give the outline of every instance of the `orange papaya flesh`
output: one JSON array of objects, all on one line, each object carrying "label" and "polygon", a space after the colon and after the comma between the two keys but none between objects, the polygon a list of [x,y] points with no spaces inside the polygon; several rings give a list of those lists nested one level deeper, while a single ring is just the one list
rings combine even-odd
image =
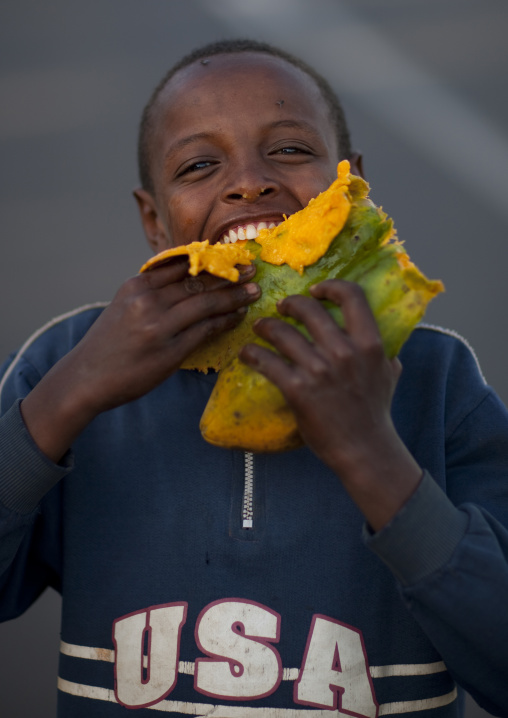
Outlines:
[{"label": "orange papaya flesh", "polygon": [[200,271],[207,271],[213,275],[227,279],[234,282],[238,281],[239,273],[236,264],[250,265],[255,256],[245,247],[246,242],[231,244],[218,244],[210,245],[208,239],[203,242],[194,242],[188,245],[177,246],[160,252],[145,263],[140,269],[142,273],[168,262],[176,256],[189,256],[189,273],[195,277]]}]

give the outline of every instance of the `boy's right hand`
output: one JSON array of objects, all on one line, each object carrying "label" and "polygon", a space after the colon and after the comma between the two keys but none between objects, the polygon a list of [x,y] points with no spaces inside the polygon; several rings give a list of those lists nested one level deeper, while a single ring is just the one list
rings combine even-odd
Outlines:
[{"label": "boy's right hand", "polygon": [[188,275],[187,260],[178,260],[127,280],[112,301],[73,350],[59,361],[22,402],[22,413],[28,429],[40,449],[53,461],[59,461],[75,439],[92,419],[101,412],[131,401],[149,392],[177,370],[185,358],[206,339],[236,326],[245,314],[247,307],[260,296],[259,286],[250,282],[255,273],[255,266],[245,267],[237,284],[204,273],[194,278]]}]

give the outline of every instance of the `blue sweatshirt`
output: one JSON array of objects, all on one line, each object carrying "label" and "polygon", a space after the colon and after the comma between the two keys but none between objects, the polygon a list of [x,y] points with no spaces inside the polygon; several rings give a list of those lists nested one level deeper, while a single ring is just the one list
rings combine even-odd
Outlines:
[{"label": "blue sweatshirt", "polygon": [[18,403],[36,383],[83,336],[102,308],[88,308],[51,323],[6,364],[1,388],[0,453],[0,619],[10,619],[25,610],[49,584],[63,595],[58,718],[172,715],[223,718],[325,718],[333,716],[373,717],[387,715],[450,718],[462,715],[463,687],[492,714],[508,717],[508,413],[479,373],[475,358],[462,340],[431,328],[417,328],[400,355],[404,369],[392,405],[397,431],[426,473],[417,491],[387,527],[372,535],[336,476],[306,448],[283,454],[246,454],[207,445],[197,427],[216,376],[181,370],[143,398],[98,416],[84,431],[60,465],[54,465],[36,447],[22,421]]}]

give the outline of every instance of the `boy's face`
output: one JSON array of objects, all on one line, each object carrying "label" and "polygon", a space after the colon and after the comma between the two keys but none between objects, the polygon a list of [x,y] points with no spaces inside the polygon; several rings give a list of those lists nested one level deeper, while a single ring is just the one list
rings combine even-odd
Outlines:
[{"label": "boy's face", "polygon": [[258,53],[213,56],[206,62],[198,62],[178,72],[163,91],[156,110],[155,129],[152,140],[151,167],[154,186],[154,197],[142,190],[135,191],[146,234],[153,249],[157,252],[169,247],[207,239],[212,243],[235,237],[249,238],[263,226],[281,222],[284,214],[290,215],[301,209],[335,179],[339,156],[335,130],[329,117],[329,110],[315,82],[304,73],[281,59]]}]

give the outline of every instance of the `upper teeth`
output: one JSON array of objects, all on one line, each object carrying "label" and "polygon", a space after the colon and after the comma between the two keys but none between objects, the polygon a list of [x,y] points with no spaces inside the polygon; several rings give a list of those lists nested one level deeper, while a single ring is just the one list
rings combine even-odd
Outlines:
[{"label": "upper teeth", "polygon": [[272,228],[276,227],[279,223],[272,222],[268,224],[262,221],[256,224],[249,224],[237,227],[236,230],[230,229],[229,232],[224,234],[220,240],[224,243],[234,243],[238,240],[248,240],[257,238],[261,229]]}]

